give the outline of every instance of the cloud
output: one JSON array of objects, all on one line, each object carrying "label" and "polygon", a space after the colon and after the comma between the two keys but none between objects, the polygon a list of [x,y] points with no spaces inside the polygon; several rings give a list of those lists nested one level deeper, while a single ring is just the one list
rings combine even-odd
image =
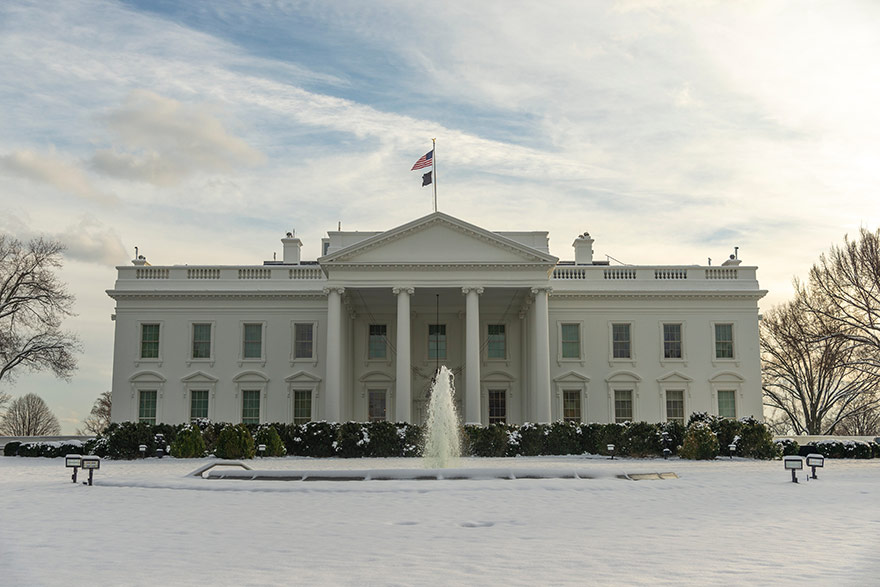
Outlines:
[{"label": "cloud", "polygon": [[104,225],[96,219],[83,217],[80,222],[53,236],[66,245],[67,249],[65,256],[71,259],[103,265],[115,266],[125,262],[128,257],[126,250],[118,234],[111,228]]},{"label": "cloud", "polygon": [[265,156],[242,139],[230,134],[219,119],[203,106],[191,105],[144,90],[135,90],[130,93],[123,106],[103,117],[109,128],[122,142],[114,148],[97,150],[91,160],[91,166],[95,171],[112,177],[149,183],[160,186],[173,186],[190,176],[201,172],[224,173],[237,168],[257,165],[265,162]]},{"label": "cloud", "polygon": [[50,154],[42,154],[25,149],[15,151],[6,155],[0,155],[0,169],[10,175],[27,179],[34,182],[48,184],[60,190],[77,196],[84,199],[106,204],[116,203],[117,199],[111,194],[104,193],[96,188],[82,170],[55,155],[54,148]]}]

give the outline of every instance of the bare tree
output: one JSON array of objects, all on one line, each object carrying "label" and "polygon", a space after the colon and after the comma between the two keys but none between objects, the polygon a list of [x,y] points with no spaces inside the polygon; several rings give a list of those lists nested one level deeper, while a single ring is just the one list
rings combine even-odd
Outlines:
[{"label": "bare tree", "polygon": [[9,394],[4,392],[0,392],[0,419],[2,419],[2,416],[7,405],[11,398]]},{"label": "bare tree", "polygon": [[776,307],[762,316],[760,336],[764,404],[781,412],[783,419],[796,434],[834,434],[843,421],[872,406],[880,406],[880,397],[872,393],[880,382],[880,370],[863,360],[863,348],[852,344],[843,333],[849,329],[848,325],[825,318],[826,314],[812,312],[807,308],[821,308],[822,300],[812,299],[810,291],[800,291],[793,301]]},{"label": "bare tree", "polygon": [[99,435],[109,426],[111,418],[112,398],[112,394],[109,390],[101,393],[92,406],[89,416],[85,417],[83,429],[77,429],[77,435]]},{"label": "bare tree", "polygon": [[859,349],[858,358],[860,364],[873,368],[880,367],[880,230],[874,233],[862,227],[856,240],[851,240],[846,235],[843,246],[833,246],[829,252],[820,256],[819,261],[810,269],[808,284],[796,283],[798,294],[804,294],[808,289],[812,295],[804,297],[806,308],[820,320],[834,326],[832,335],[848,341],[850,345]]},{"label": "bare tree", "polygon": [[852,413],[840,423],[838,430],[839,434],[857,436],[880,436],[880,399],[877,398],[879,392],[867,395],[860,400],[860,403]]},{"label": "bare tree", "polygon": [[61,428],[57,418],[42,398],[33,393],[29,393],[12,401],[0,424],[0,433],[12,436],[48,436],[60,434]]},{"label": "bare tree", "polygon": [[58,280],[53,272],[61,267],[61,254],[64,248],[61,243],[40,238],[34,239],[25,244],[12,237],[0,234],[0,381],[12,379],[17,369],[36,370],[50,369],[59,377],[68,379],[77,366],[74,354],[79,350],[79,342],[75,335],[60,331],[61,321],[72,314],[73,296],[67,292],[66,285]]}]

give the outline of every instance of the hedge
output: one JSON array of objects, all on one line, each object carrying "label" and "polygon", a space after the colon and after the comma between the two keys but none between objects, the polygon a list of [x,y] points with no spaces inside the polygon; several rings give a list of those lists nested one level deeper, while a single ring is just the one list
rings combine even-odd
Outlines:
[{"label": "hedge", "polygon": [[[404,423],[382,422],[357,422],[335,423],[320,421],[296,424],[235,425],[199,420],[191,424],[175,425],[152,425],[132,422],[114,423],[98,438],[81,447],[8,443],[6,454],[26,456],[62,456],[67,453],[82,452],[112,459],[132,459],[141,457],[139,445],[147,445],[146,456],[153,456],[156,450],[155,435],[161,432],[175,457],[197,457],[203,455],[253,454],[247,447],[247,436],[254,445],[267,444],[266,456],[283,454],[316,458],[337,457],[347,458],[370,457],[417,457],[422,454],[422,426]],[[615,444],[615,456],[648,457],[661,456],[665,445],[673,455],[685,456],[680,453],[688,431],[703,426],[714,435],[721,455],[726,456],[729,444],[736,444],[736,456],[760,459],[777,458],[783,454],[797,454],[797,443],[774,443],[767,427],[753,418],[734,420],[698,413],[691,416],[687,427],[677,422],[655,424],[642,422],[606,423],[555,422],[550,424],[527,423],[522,425],[495,424],[487,426],[466,425],[462,429],[462,450],[464,455],[486,457],[581,454],[607,455],[607,444]],[[880,458],[880,444],[828,440],[822,442],[813,449],[829,458]],[[235,427],[238,449],[227,453],[227,445],[219,442],[222,431]],[[687,456],[707,453],[696,451],[685,451]],[[199,435],[204,445],[203,450],[197,440]]]}]

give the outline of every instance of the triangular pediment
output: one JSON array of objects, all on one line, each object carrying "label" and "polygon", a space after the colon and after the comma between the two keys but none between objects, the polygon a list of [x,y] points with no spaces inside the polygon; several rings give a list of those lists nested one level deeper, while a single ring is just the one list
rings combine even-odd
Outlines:
[{"label": "triangular pediment", "polygon": [[319,259],[321,265],[375,264],[379,265],[392,264],[408,265],[413,264],[451,264],[474,265],[490,264],[499,265],[539,264],[553,267],[558,259],[549,254],[439,212],[427,216],[362,241]]}]

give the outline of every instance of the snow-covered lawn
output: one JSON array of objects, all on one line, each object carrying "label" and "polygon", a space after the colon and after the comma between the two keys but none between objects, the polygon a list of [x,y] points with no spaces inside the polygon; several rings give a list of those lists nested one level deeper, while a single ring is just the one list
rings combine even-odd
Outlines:
[{"label": "snow-covered lawn", "polygon": [[[78,585],[370,585],[587,584],[716,585],[745,584],[880,585],[880,461],[827,461],[817,480],[792,484],[781,463],[740,460],[704,462],[566,457],[461,460],[458,466],[590,470],[593,479],[561,479],[329,482],[204,480],[184,476],[208,460],[104,461],[92,487],[72,484],[62,459],[0,457],[0,584],[5,586]],[[422,462],[414,459],[324,460],[285,458],[252,461],[253,468],[279,470],[419,468]],[[619,473],[677,472],[679,479],[639,481],[618,479]]]}]

